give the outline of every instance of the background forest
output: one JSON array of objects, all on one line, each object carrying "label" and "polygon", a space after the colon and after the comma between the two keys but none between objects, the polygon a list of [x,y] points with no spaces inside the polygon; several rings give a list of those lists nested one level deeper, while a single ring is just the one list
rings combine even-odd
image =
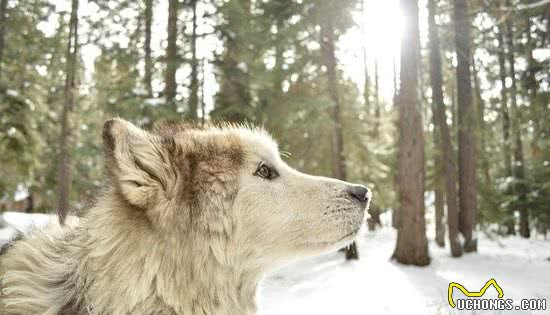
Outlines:
[{"label": "background forest", "polygon": [[[3,211],[78,213],[92,201],[104,179],[100,131],[103,121],[116,115],[147,127],[160,119],[249,122],[264,126],[279,141],[282,151],[290,152],[289,164],[305,172],[367,183],[374,192],[369,230],[382,225],[381,216],[389,215],[398,233],[393,257],[404,264],[427,265],[429,260],[425,223],[435,230],[435,241],[441,246],[448,242],[453,257],[477,250],[477,234],[481,232],[491,236],[517,234],[525,238],[544,235],[550,227],[550,2],[546,0],[430,0],[426,1],[286,0],[142,0],[138,1],[118,0],[0,0],[0,204]],[[348,258],[357,258],[357,251],[351,247],[346,254]]]}]

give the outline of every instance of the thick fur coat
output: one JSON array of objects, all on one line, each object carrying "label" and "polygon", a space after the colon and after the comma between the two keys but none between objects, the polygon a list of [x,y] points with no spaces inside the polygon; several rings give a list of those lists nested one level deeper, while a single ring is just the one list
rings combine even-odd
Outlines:
[{"label": "thick fur coat", "polygon": [[13,244],[0,257],[0,314],[252,314],[256,311],[255,301],[256,287],[266,271],[292,260],[333,250],[351,241],[361,226],[370,195],[365,187],[327,178],[306,175],[291,168],[281,159],[275,142],[263,130],[233,126],[197,128],[176,124],[165,124],[152,131],[145,131],[119,118],[105,122],[103,137],[109,184],[94,206],[77,222],[63,227],[53,226],[32,232]]}]

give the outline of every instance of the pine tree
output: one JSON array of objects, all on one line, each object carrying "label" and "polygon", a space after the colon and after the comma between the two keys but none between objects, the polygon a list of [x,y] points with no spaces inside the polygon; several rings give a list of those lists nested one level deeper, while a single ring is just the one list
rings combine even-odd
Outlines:
[{"label": "pine tree", "polygon": [[153,98],[152,78],[153,68],[153,64],[151,46],[151,40],[152,36],[151,32],[153,17],[153,0],[145,0],[145,6],[144,15],[145,23],[144,56],[145,61],[144,72],[144,83],[147,93],[148,98]]},{"label": "pine tree", "polygon": [[0,79],[2,76],[2,65],[4,53],[4,44],[6,28],[6,16],[7,6],[8,0],[0,0]]},{"label": "pine tree", "polygon": [[71,184],[71,180],[70,139],[71,135],[70,114],[74,108],[77,91],[77,81],[76,77],[77,73],[78,37],[78,12],[79,0],[72,0],[71,15],[69,25],[69,37],[67,42],[66,61],[66,75],[64,91],[64,96],[65,100],[61,115],[61,131],[59,141],[59,175],[58,180],[59,192],[58,211],[60,224],[64,224],[65,218],[69,210],[69,196]]},{"label": "pine tree", "polygon": [[[346,180],[346,172],[342,131],[341,112],[341,104],[338,89],[338,85],[336,69],[335,42],[336,42],[334,24],[334,10],[330,5],[325,4],[322,11],[326,17],[321,25],[320,44],[323,57],[323,62],[326,67],[327,83],[327,89],[331,100],[332,146],[332,176],[342,180]],[[359,259],[356,243],[352,243],[346,250],[346,259]]]},{"label": "pine tree", "polygon": [[458,237],[458,225],[459,219],[457,194],[456,185],[456,170],[453,155],[451,135],[447,123],[442,86],[443,80],[442,75],[439,37],[435,20],[436,10],[435,0],[428,0],[428,24],[429,38],[430,60],[430,74],[432,94],[432,105],[435,125],[438,130],[437,135],[439,140],[437,141],[440,161],[440,165],[442,166],[445,183],[445,197],[447,204],[447,215],[449,242],[451,248],[451,252],[454,257],[458,257],[462,255],[462,251]]},{"label": "pine tree", "polygon": [[179,63],[179,59],[177,42],[178,34],[178,14],[180,5],[179,0],[169,0],[168,13],[167,33],[168,33],[166,52],[165,87],[164,91],[166,102],[168,106],[175,116],[177,112],[177,104],[176,99],[177,89],[176,74]]},{"label": "pine tree", "polygon": [[[508,48],[508,52],[507,56],[511,80],[510,94],[511,102],[512,117],[515,117],[512,121],[512,129],[514,140],[514,154],[513,173],[515,181],[515,192],[518,196],[520,210],[519,211],[520,217],[519,232],[522,237],[529,238],[530,234],[529,223],[529,215],[528,210],[525,206],[526,197],[525,184],[525,176],[523,150],[523,144],[521,132],[521,113],[518,108],[517,102],[518,94],[515,63],[515,48],[512,19],[509,15],[506,19],[506,39]],[[508,0],[506,2],[507,7],[511,7],[511,2]]]},{"label": "pine tree", "polygon": [[250,0],[230,0],[223,3],[219,10],[223,15],[225,19],[225,23],[219,26],[221,31],[224,44],[224,52],[219,64],[220,75],[219,79],[220,83],[220,89],[216,97],[216,102],[215,107],[211,114],[214,119],[222,119],[235,122],[244,121],[248,120],[252,122],[255,118],[252,113],[252,100],[250,84],[250,76],[253,47],[251,31],[252,23],[251,5]]},{"label": "pine tree", "polygon": [[398,165],[398,186],[400,207],[398,236],[393,258],[401,263],[422,266],[428,265],[430,261],[425,228],[424,209],[424,141],[422,127],[422,111],[418,93],[418,61],[419,39],[418,4],[416,0],[400,0],[400,7],[408,22],[408,26],[402,37],[401,47],[408,47],[401,50],[400,84],[398,105],[399,109],[399,142]]},{"label": "pine tree", "polygon": [[476,142],[475,133],[476,127],[472,93],[470,55],[470,47],[471,43],[470,32],[471,25],[468,16],[468,0],[454,0],[455,49],[458,63],[456,72],[457,84],[458,130],[458,138],[459,156],[458,160],[459,178],[459,203],[460,207],[459,220],[459,228],[465,240],[463,246],[466,252],[477,251],[477,240],[473,231],[476,225],[477,211],[477,191],[476,168]]},{"label": "pine tree", "polygon": [[197,58],[197,4],[198,0],[190,0],[190,4],[192,13],[192,23],[191,46],[191,53],[192,55],[190,63],[191,67],[190,94],[188,102],[188,111],[187,116],[193,120],[197,119],[197,113],[199,102],[199,83],[198,79],[199,73],[199,61]]}]

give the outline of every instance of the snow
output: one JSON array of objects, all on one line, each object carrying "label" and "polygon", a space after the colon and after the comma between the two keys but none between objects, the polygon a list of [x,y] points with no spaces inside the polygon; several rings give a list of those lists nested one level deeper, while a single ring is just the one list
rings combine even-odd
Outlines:
[{"label": "snow", "polygon": [[147,105],[153,106],[157,106],[161,105],[165,103],[165,100],[164,100],[160,98],[149,98],[144,100]]},{"label": "snow", "polygon": [[42,214],[30,214],[18,212],[2,212],[2,218],[9,227],[13,228],[18,231],[27,231],[31,226],[35,226],[39,227],[44,226],[56,219],[52,215]]},{"label": "snow", "polygon": [[[361,256],[359,261],[346,262],[342,253],[334,253],[306,260],[277,271],[262,282],[259,298],[259,315],[284,314],[485,314],[549,314],[550,280],[550,241],[521,239],[514,237],[493,241],[480,234],[478,253],[465,255],[458,259],[450,257],[449,249],[438,248],[432,238],[430,242],[431,264],[427,267],[404,266],[390,260],[395,244],[396,232],[389,227],[373,232],[363,231],[357,239]],[[547,298],[547,311],[459,311],[450,307],[447,298],[449,282],[458,282],[471,291],[478,291],[490,278],[494,278],[504,291],[504,298],[514,299],[514,305],[524,298]],[[496,290],[489,289],[483,298],[497,298]],[[453,294],[454,299],[465,297],[456,289]]]},{"label": "snow", "polygon": [[[429,243],[431,263],[428,267],[404,266],[390,260],[395,244],[396,232],[389,226],[373,232],[362,231],[358,238],[360,261],[345,261],[342,253],[332,253],[298,262],[273,272],[261,282],[258,294],[258,315],[327,314],[468,314],[550,314],[550,308],[550,241],[535,239],[526,240],[515,237],[501,238],[492,240],[479,232],[478,253],[467,254],[458,259],[450,257],[448,249],[438,248],[430,235]],[[471,291],[477,291],[491,278],[495,279],[503,290],[505,299],[513,299],[515,305],[523,298],[536,298],[547,299],[547,311],[462,311],[449,307],[447,299],[447,291],[450,282],[457,282]],[[27,230],[31,225],[41,226],[55,221],[55,217],[43,214],[28,214],[7,212],[2,214],[7,226],[0,227],[0,240],[7,240],[18,230]],[[483,298],[494,298],[498,295],[493,288],[489,288]],[[460,291],[455,290],[453,296],[455,300],[464,297]]]}]

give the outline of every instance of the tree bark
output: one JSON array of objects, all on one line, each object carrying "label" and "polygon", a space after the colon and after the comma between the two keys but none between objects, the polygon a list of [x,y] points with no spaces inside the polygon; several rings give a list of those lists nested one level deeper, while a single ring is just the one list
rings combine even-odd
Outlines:
[{"label": "tree bark", "polygon": [[452,256],[459,257],[463,254],[458,237],[458,231],[459,216],[456,183],[457,181],[455,164],[453,157],[452,141],[449,128],[447,124],[446,114],[442,86],[443,82],[439,38],[435,18],[436,11],[435,0],[429,0],[428,5],[429,15],[428,27],[429,35],[430,63],[430,77],[432,93],[432,103],[433,113],[438,130],[438,142],[442,167],[445,181],[445,194],[447,206],[447,216],[449,240]]},{"label": "tree bark", "polygon": [[464,238],[464,252],[470,252],[477,251],[477,241],[474,232],[477,214],[477,191],[476,168],[476,143],[475,132],[476,128],[475,117],[475,112],[473,106],[470,63],[470,22],[468,18],[468,0],[454,0],[455,44],[458,64],[456,72],[457,82],[458,130],[458,142],[459,152],[458,156],[459,182],[459,203],[460,207],[459,224],[459,228]]},{"label": "tree bark", "polygon": [[510,133],[510,121],[508,105],[508,101],[506,83],[506,67],[505,63],[506,61],[505,56],[506,56],[504,36],[505,31],[503,25],[499,23],[497,38],[499,50],[498,55],[499,71],[499,75],[501,86],[500,92],[501,98],[501,111],[502,119],[503,141],[503,151],[506,177],[512,177],[512,172],[511,148]]},{"label": "tree bark", "polygon": [[[505,175],[508,178],[512,178],[512,158],[511,154],[510,125],[510,120],[508,102],[508,96],[506,84],[506,52],[504,36],[505,30],[504,24],[500,23],[497,28],[498,54],[499,76],[501,87],[500,91],[501,103],[501,118],[502,124],[503,146],[503,151]],[[508,235],[515,235],[515,220],[512,212],[504,220]]]},{"label": "tree bark", "polygon": [[[334,23],[333,17],[330,13],[330,4],[325,4],[324,8],[327,12],[321,24],[320,44],[323,58],[323,62],[326,67],[327,81],[327,88],[332,104],[331,108],[332,128],[332,176],[341,180],[346,180],[346,171],[344,154],[343,139],[341,121],[341,107],[338,90],[338,83],[336,69],[335,44]],[[359,256],[355,242],[346,248],[346,260],[358,259]]]},{"label": "tree bark", "polygon": [[435,115],[435,104],[433,100],[433,94],[432,97],[432,122],[434,127],[433,129],[434,155],[434,193],[435,201],[434,199],[435,217],[435,238],[436,244],[440,247],[445,247],[445,243],[444,206],[445,202],[444,197],[444,181],[442,180],[444,177],[443,167],[442,166],[440,137],[439,136],[440,130]]},{"label": "tree bark", "polygon": [[408,22],[401,40],[401,47],[407,47],[401,50],[401,64],[400,78],[401,86],[399,94],[399,119],[398,188],[400,205],[399,224],[396,246],[392,258],[403,264],[409,264],[421,266],[428,265],[430,261],[425,228],[424,189],[424,143],[422,121],[422,111],[418,93],[418,61],[419,39],[418,4],[416,0],[400,0],[400,7]]},{"label": "tree bark", "polygon": [[191,51],[192,55],[191,62],[191,78],[190,83],[189,110],[188,117],[193,120],[197,119],[197,114],[199,98],[198,68],[197,51],[197,0],[190,0],[191,4],[192,12],[192,24],[191,47]]},{"label": "tree bark", "polygon": [[219,64],[220,74],[219,92],[216,97],[216,106],[210,115],[214,120],[219,118],[233,122],[240,122],[257,119],[253,115],[253,109],[251,105],[252,98],[250,84],[250,69],[252,65],[253,51],[253,43],[247,35],[250,30],[251,24],[251,6],[252,4],[250,0],[227,0],[221,9],[226,21],[224,29],[224,44],[223,61]]},{"label": "tree bark", "polygon": [[[506,20],[506,27],[507,31],[506,36],[508,51],[507,57],[509,66],[511,81],[512,81],[510,89],[511,104],[513,121],[512,122],[512,130],[514,137],[514,161],[512,169],[515,180],[515,193],[518,194],[519,206],[519,232],[522,237],[526,238],[530,238],[529,221],[529,214],[525,204],[527,198],[525,184],[524,182],[525,178],[523,151],[523,146],[521,134],[521,114],[518,109],[517,100],[517,85],[515,73],[515,63],[513,31],[513,24],[510,16],[508,16]],[[510,7],[510,1],[506,0],[506,5]]]},{"label": "tree bark", "polygon": [[343,142],[341,121],[340,102],[338,92],[338,84],[336,70],[334,27],[332,19],[327,16],[321,28],[321,44],[324,63],[326,67],[328,90],[329,95],[332,102],[331,110],[332,126],[332,175],[336,178],[343,180],[345,180],[346,176],[345,159],[343,153]]},{"label": "tree bark", "polygon": [[435,238],[436,244],[440,247],[445,247],[445,236],[444,213],[444,202],[445,204],[444,195],[444,189],[438,184],[435,188],[434,195],[435,193]]},{"label": "tree bark", "polygon": [[144,84],[146,89],[148,98],[153,98],[152,81],[152,72],[153,66],[151,48],[151,31],[153,15],[152,11],[153,4],[153,0],[145,0],[145,38],[144,42],[145,62]]},{"label": "tree bark", "polygon": [[201,82],[200,80],[201,94],[200,102],[201,108],[201,126],[204,126],[206,117],[205,118],[206,113],[205,108],[205,92],[204,88],[205,84],[205,66],[206,60],[202,58],[201,67]]},{"label": "tree bark", "polygon": [[178,59],[177,45],[178,25],[177,27],[179,0],[169,0],[168,11],[168,18],[167,33],[168,31],[166,54],[165,88],[165,98],[168,105],[175,115],[177,112],[177,107],[175,98],[177,90],[176,77],[176,72],[179,64]]},{"label": "tree bark", "polygon": [[397,76],[396,61],[394,57],[392,63],[393,63],[392,67],[393,75],[393,97],[392,102],[394,107],[398,106],[397,105],[398,97],[398,91]]},{"label": "tree bark", "polygon": [[380,107],[379,86],[379,76],[378,61],[376,57],[375,59],[374,69],[375,71],[375,77],[374,100],[374,106],[375,104],[374,113],[374,122],[373,133],[375,137],[378,136],[379,127],[380,123],[381,111]]},{"label": "tree bark", "polygon": [[2,67],[4,60],[4,44],[6,32],[6,18],[7,4],[8,0],[0,0],[0,79],[2,76]]},{"label": "tree bark", "polygon": [[[364,92],[363,97],[364,99],[365,109],[367,116],[369,115],[370,105],[369,97],[370,91],[370,86],[368,70],[367,53],[367,46],[366,41],[363,41],[362,49],[363,57],[364,84]],[[366,6],[365,1],[361,1],[362,16],[361,25],[361,29],[363,37],[361,38],[365,39],[366,29],[365,17],[366,11]]]},{"label": "tree bark", "polygon": [[[392,100],[394,109],[398,108],[398,103],[399,99],[398,97],[399,93],[399,89],[397,81],[397,75],[396,58],[393,58],[393,98]],[[400,208],[396,207],[392,210],[392,227],[396,229],[399,229],[400,224],[399,223],[399,209]],[[398,183],[398,173],[395,173],[393,178],[394,186],[397,187]]]},{"label": "tree bark", "polygon": [[69,196],[71,184],[70,163],[70,139],[71,135],[70,118],[70,114],[74,108],[75,98],[77,91],[76,81],[77,67],[78,41],[78,8],[79,4],[78,0],[72,0],[71,13],[69,24],[69,34],[66,53],[66,72],[64,92],[64,105],[62,109],[60,124],[61,124],[61,131],[59,141],[58,190],[59,188],[58,205],[58,211],[59,221],[63,226],[67,214],[69,210]]}]

